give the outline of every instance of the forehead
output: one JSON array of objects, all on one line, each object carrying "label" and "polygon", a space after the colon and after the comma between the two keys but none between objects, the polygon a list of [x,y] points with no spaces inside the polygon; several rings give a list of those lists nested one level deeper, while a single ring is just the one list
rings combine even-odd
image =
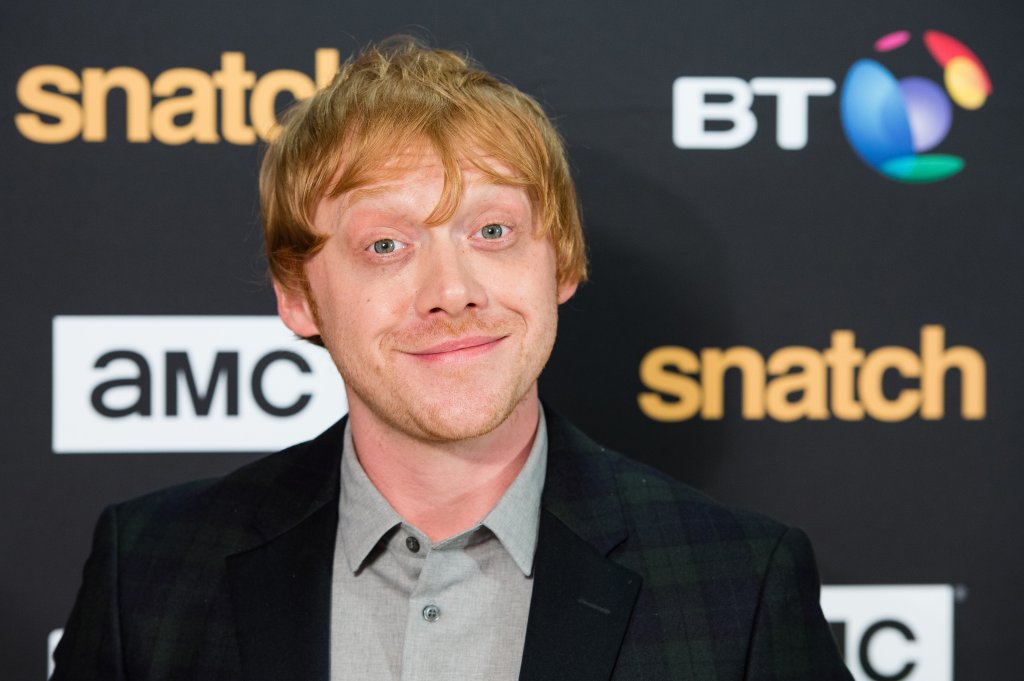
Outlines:
[{"label": "forehead", "polygon": [[[391,193],[401,193],[408,190],[410,186],[426,183],[439,183],[443,185],[445,180],[445,167],[439,155],[431,147],[424,145],[416,145],[403,148],[374,166],[366,168],[361,174],[363,180],[347,191],[342,196],[347,204],[352,204],[361,200]],[[460,160],[459,171],[461,176],[465,178],[468,163]]]},{"label": "forehead", "polygon": [[491,155],[469,148],[459,151],[456,157],[445,160],[430,143],[418,143],[404,146],[371,165],[364,159],[361,169],[346,168],[343,161],[333,184],[335,189],[326,200],[336,199],[337,208],[343,211],[362,203],[405,202],[420,204],[427,198],[431,201],[425,223],[442,223],[454,214],[469,194],[475,199],[490,200],[523,205],[528,209],[532,207],[524,181],[506,165]]}]

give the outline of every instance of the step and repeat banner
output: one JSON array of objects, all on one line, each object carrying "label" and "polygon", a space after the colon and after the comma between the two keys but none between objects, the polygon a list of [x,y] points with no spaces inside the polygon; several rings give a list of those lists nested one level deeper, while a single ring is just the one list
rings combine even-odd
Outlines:
[{"label": "step and repeat banner", "polygon": [[326,83],[346,56],[371,40],[406,31],[469,54],[542,102],[566,138],[578,182],[592,262],[592,279],[563,307],[557,347],[541,382],[544,399],[597,439],[731,504],[758,510],[805,529],[814,541],[824,583],[822,604],[856,680],[940,681],[1009,678],[1018,665],[1024,543],[1022,538],[1024,297],[1024,52],[1020,37],[1024,8],[1010,1],[952,2],[562,2],[220,3],[185,1],[144,7],[126,2],[47,5],[11,0],[0,11],[0,138],[5,290],[3,428],[0,486],[0,665],[4,679],[42,680],[80,580],[93,525],[104,505],[185,480],[220,475],[256,457],[314,435],[346,411],[343,387],[323,349],[295,340],[278,321],[261,254],[255,179],[263,145],[281,111]]}]

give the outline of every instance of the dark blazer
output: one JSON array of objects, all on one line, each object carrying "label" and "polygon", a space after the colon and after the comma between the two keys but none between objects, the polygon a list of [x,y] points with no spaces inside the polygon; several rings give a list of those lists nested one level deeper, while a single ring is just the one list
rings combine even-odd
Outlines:
[{"label": "dark blazer", "polygon": [[[601,447],[549,410],[549,453],[532,598],[520,679],[525,681],[587,679],[849,681],[818,603],[819,585],[810,545],[804,534],[758,515],[722,507],[694,490]],[[332,562],[337,520],[343,420],[314,440],[259,460],[219,480],[188,484],[107,508],[99,521],[79,596],[57,651],[54,681],[95,680],[328,681]]]}]

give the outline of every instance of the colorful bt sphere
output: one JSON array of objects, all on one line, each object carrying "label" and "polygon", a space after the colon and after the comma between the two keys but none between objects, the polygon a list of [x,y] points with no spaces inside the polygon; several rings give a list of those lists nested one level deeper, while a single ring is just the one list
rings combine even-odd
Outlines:
[{"label": "colorful bt sphere", "polygon": [[[864,58],[855,62],[846,75],[840,95],[840,113],[845,134],[851,146],[870,167],[888,178],[907,183],[930,183],[956,175],[964,166],[963,158],[956,156],[929,152],[945,139],[952,125],[953,105],[968,110],[978,110],[992,93],[992,85],[987,71],[975,54],[956,38],[934,30],[927,30],[922,41],[933,59],[943,70],[943,86],[928,78],[913,76],[898,79],[877,60]],[[896,31],[879,38],[874,45],[875,52],[886,53],[899,49],[910,43],[911,35],[906,31]]]}]

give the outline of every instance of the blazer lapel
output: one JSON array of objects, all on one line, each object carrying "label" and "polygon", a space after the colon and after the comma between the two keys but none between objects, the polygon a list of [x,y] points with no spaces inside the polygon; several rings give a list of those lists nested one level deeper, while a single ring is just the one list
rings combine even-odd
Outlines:
[{"label": "blazer lapel", "polygon": [[573,532],[551,513],[544,511],[541,518],[540,537],[535,564],[534,586],[520,676],[521,681],[564,681],[570,679],[609,679],[641,584],[639,576],[609,560]]},{"label": "blazer lapel", "polygon": [[534,573],[534,584],[520,676],[521,681],[584,679],[610,679],[642,580],[640,576],[608,559],[607,554],[627,537],[612,470],[599,447],[552,411],[546,410],[549,439],[548,465]]},{"label": "blazer lapel", "polygon": [[249,681],[329,681],[331,576],[338,515],[339,464],[344,420],[301,450],[285,452],[278,456],[293,457],[284,473],[267,482],[268,490],[255,519],[256,528],[265,541],[246,550],[227,557],[227,572],[235,615],[243,677]]}]

